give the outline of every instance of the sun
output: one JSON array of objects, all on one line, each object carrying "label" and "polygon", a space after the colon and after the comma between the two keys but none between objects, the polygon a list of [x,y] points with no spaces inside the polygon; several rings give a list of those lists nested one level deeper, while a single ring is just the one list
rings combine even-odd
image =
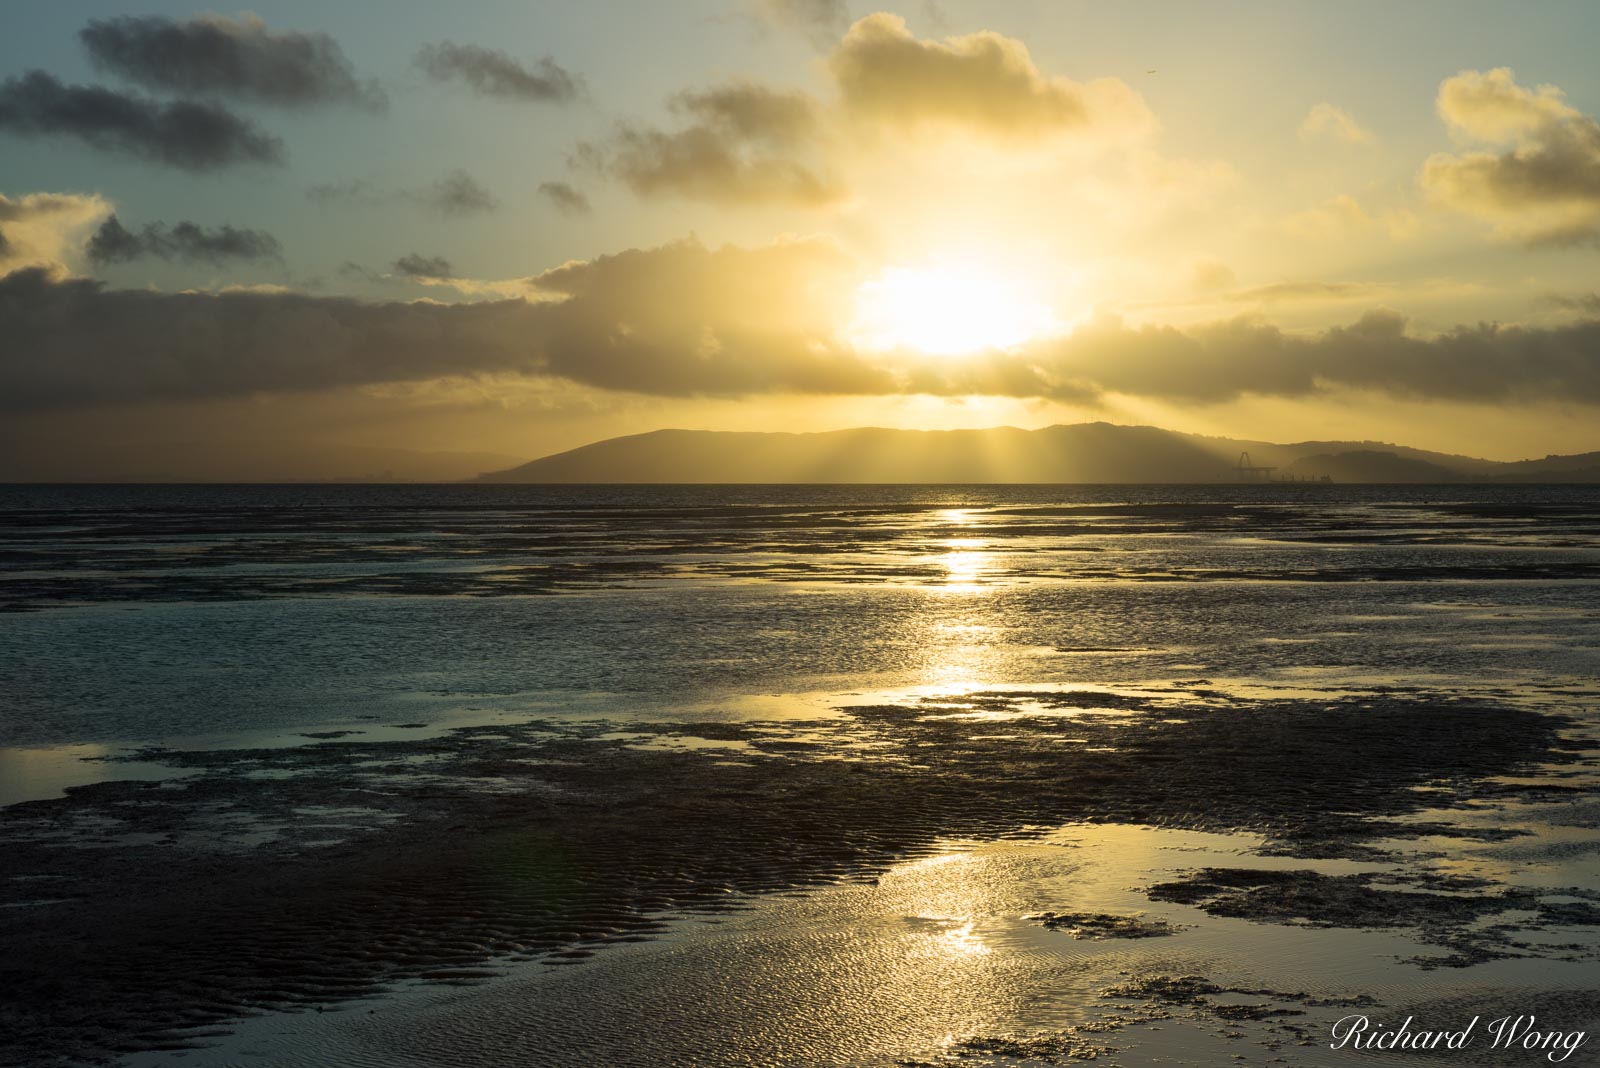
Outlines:
[{"label": "sun", "polygon": [[890,267],[863,283],[857,293],[856,319],[852,333],[857,343],[871,350],[912,349],[930,355],[950,356],[1015,347],[1051,330],[1054,318],[1022,279],[1006,276],[975,262],[943,261],[916,267]]}]

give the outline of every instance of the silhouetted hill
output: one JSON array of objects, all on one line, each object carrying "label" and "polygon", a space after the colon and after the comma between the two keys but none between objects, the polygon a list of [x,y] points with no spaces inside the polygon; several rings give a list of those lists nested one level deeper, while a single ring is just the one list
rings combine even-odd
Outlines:
[{"label": "silhouetted hill", "polygon": [[1466,476],[1463,471],[1432,462],[1398,455],[1394,452],[1363,449],[1331,454],[1318,454],[1299,458],[1285,467],[1284,475],[1298,479],[1327,479],[1338,482],[1369,483],[1436,483],[1462,480]]},{"label": "silhouetted hill", "polygon": [[1534,482],[1600,483],[1600,451],[1566,456],[1551,455],[1539,460],[1519,461],[1498,465],[1499,469],[1492,477],[1500,480]]},{"label": "silhouetted hill", "polygon": [[1153,427],[1084,423],[1028,431],[1009,427],[978,430],[920,431],[865,428],[807,434],[670,430],[613,438],[481,476],[479,481],[519,483],[1207,483],[1239,481],[1239,454],[1248,451],[1253,465],[1275,467],[1270,477],[1330,477],[1338,481],[1402,482],[1507,479],[1538,481],[1557,470],[1557,457],[1511,464],[1369,442],[1311,442],[1289,445],[1182,434]]}]

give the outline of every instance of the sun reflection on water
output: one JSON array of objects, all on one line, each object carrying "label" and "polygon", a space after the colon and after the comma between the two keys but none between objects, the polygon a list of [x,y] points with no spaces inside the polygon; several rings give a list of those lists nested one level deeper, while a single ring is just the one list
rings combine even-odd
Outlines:
[{"label": "sun reflection on water", "polygon": [[968,919],[959,926],[948,929],[940,938],[941,948],[953,956],[972,956],[988,954],[993,951],[982,938],[974,933],[975,921]]},{"label": "sun reflection on water", "polygon": [[942,544],[946,551],[935,557],[935,561],[945,572],[940,588],[945,591],[962,592],[976,592],[982,590],[994,571],[993,553],[984,551],[985,541],[977,538],[945,538]]}]

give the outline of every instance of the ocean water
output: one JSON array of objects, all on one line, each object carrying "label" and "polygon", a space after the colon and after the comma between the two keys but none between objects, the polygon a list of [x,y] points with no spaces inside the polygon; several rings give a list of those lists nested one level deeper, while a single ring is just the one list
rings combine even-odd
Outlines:
[{"label": "ocean water", "polygon": [[[1594,1063],[1600,1034],[1600,524],[1600,487],[1258,485],[1199,487],[613,487],[413,486],[0,487],[0,896],[0,934],[39,994],[0,1043],[0,1064],[117,1051],[125,1068],[188,1064],[1011,1064],[1027,1057],[1098,1057],[1107,1064],[1413,1064],[1412,1054],[1328,1050],[1326,1029],[1352,1010],[1444,1027],[1518,1011],[1598,1034],[1570,1063]],[[1507,1063],[1483,1043],[1461,1063]]]},{"label": "ocean water", "polygon": [[1372,487],[1272,484],[1212,487],[684,487],[344,486],[0,487],[0,747],[107,746],[504,714],[639,716],[780,715],[858,691],[1014,684],[1118,684],[1201,677],[1283,688],[1344,682],[1445,683],[1481,691],[1593,676],[1600,637],[1600,487]]}]

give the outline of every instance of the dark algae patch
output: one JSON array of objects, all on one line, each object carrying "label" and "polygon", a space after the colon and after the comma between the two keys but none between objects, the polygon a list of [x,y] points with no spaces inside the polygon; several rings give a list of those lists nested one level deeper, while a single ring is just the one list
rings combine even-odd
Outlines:
[{"label": "dark algae patch", "polygon": [[[1304,924],[1325,927],[1414,929],[1423,941],[1450,951],[1446,957],[1419,959],[1424,966],[1464,966],[1499,957],[1523,955],[1537,948],[1512,936],[1521,928],[1514,925],[1482,925],[1481,920],[1506,913],[1525,912],[1537,914],[1539,925],[1556,922],[1555,916],[1570,916],[1569,923],[1594,924],[1600,914],[1593,906],[1545,905],[1541,899],[1548,894],[1570,895],[1571,890],[1547,891],[1495,886],[1471,879],[1437,893],[1423,888],[1438,881],[1389,879],[1390,885],[1379,885],[1380,876],[1370,874],[1328,875],[1308,870],[1204,869],[1181,880],[1150,886],[1150,899],[1198,906],[1209,914],[1265,922]],[[1548,954],[1559,947],[1536,947]]]},{"label": "dark algae patch", "polygon": [[[189,773],[164,783],[111,782],[0,810],[0,837],[10,878],[0,882],[0,988],[0,1060],[40,1066],[192,1041],[198,1029],[259,1009],[336,1006],[406,977],[473,983],[493,958],[577,961],[608,942],[648,937],[673,913],[737,908],[749,894],[871,876],[891,863],[936,851],[940,840],[1012,837],[1075,821],[1262,833],[1281,854],[1367,857],[1384,836],[1479,833],[1405,816],[1470,803],[1499,776],[1574,759],[1558,740],[1559,720],[1514,708],[1409,693],[1317,702],[1220,702],[1180,693],[1155,699],[1085,691],[985,692],[848,709],[838,718],[792,723],[627,724],[531,722],[393,742],[344,737],[292,749],[130,753]],[[1501,888],[1423,894],[1325,877],[1209,869],[1151,895],[1275,921],[1349,922],[1405,908],[1426,929],[1516,905]],[[1099,937],[1128,937],[1129,917],[1055,914],[1059,923]],[[658,744],[689,735],[740,744],[739,754]],[[1565,908],[1564,922],[1583,922],[1590,913]]]},{"label": "dark algae patch", "polygon": [[1096,913],[1072,913],[1044,912],[1026,917],[1049,929],[1062,931],[1075,938],[1092,940],[1115,939],[1137,939],[1175,935],[1179,929],[1164,919]]}]

